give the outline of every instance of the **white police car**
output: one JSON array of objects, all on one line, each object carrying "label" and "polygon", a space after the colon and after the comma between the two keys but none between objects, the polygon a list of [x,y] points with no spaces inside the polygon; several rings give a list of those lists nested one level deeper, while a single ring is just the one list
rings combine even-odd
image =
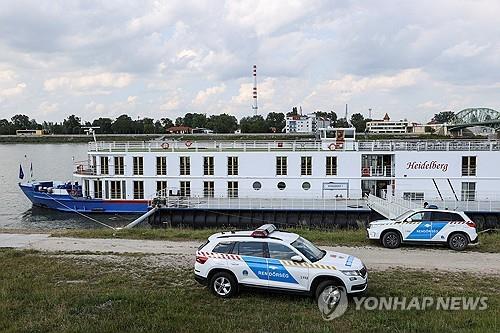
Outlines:
[{"label": "white police car", "polygon": [[339,287],[345,288],[345,293],[358,293],[366,290],[368,277],[366,268],[360,259],[346,254],[322,250],[307,240],[294,233],[277,231],[275,226],[267,223],[254,231],[223,232],[215,234],[209,237],[207,242],[200,246],[196,254],[195,270],[195,277],[197,281],[208,286],[216,296],[227,298],[236,294],[240,286],[263,288],[289,292],[309,294],[317,297],[338,292]]},{"label": "white police car", "polygon": [[469,243],[477,242],[476,224],[463,212],[434,209],[416,209],[406,212],[393,220],[379,220],[370,223],[367,229],[368,238],[373,239],[380,240],[383,245],[388,248],[396,248],[400,246],[402,242],[444,243],[448,244],[451,249],[460,251],[465,249]]}]

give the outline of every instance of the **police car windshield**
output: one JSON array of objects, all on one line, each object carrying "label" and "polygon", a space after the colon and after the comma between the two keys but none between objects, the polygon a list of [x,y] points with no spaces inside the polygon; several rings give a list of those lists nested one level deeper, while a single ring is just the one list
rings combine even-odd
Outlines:
[{"label": "police car windshield", "polygon": [[409,210],[402,214],[397,217],[396,217],[390,220],[401,221],[405,219],[414,213],[416,212],[412,210]]},{"label": "police car windshield", "polygon": [[312,243],[306,239],[299,237],[297,240],[290,244],[294,247],[312,262],[315,262],[323,258],[326,253],[325,251],[321,250]]}]

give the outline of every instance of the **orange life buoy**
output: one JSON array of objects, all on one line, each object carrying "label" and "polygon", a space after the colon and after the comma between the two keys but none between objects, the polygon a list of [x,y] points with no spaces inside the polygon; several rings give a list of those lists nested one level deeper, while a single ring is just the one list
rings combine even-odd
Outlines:
[{"label": "orange life buoy", "polygon": [[170,148],[169,147],[169,144],[167,142],[163,142],[161,145],[161,148],[166,149]]},{"label": "orange life buoy", "polygon": [[370,174],[369,168],[366,167],[362,169],[362,176],[369,176]]},{"label": "orange life buoy", "polygon": [[189,147],[192,145],[192,141],[189,141],[189,140],[185,142],[185,144],[188,148]]},{"label": "orange life buoy", "polygon": [[332,143],[328,146],[329,150],[335,150],[336,146],[335,143]]}]

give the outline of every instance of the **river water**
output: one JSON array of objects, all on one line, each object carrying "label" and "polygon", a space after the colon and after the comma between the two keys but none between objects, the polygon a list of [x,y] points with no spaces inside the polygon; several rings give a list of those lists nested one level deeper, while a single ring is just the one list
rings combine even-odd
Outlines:
[{"label": "river water", "polygon": [[[50,229],[73,228],[97,228],[102,226],[97,223],[77,214],[60,212],[34,207],[18,187],[19,177],[19,166],[22,165],[26,181],[30,176],[30,164],[33,164],[33,179],[40,180],[53,180],[74,181],[72,174],[73,170],[73,161],[87,160],[87,144],[0,144],[0,228],[23,229]],[[92,214],[92,218],[113,226],[122,226],[137,217],[137,215],[120,215]]]}]

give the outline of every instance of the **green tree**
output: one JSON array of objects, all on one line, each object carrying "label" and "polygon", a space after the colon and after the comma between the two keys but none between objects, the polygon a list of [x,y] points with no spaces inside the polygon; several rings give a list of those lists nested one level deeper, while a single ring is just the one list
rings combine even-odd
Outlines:
[{"label": "green tree", "polygon": [[124,114],[120,116],[113,122],[112,126],[112,130],[114,134],[129,134],[134,132],[134,124],[130,116]]},{"label": "green tree", "polygon": [[183,126],[184,124],[184,118],[182,117],[177,117],[175,121],[175,126]]},{"label": "green tree", "polygon": [[164,134],[166,132],[164,127],[163,127],[161,122],[160,120],[156,120],[154,124],[154,133],[160,134]]},{"label": "green tree", "polygon": [[345,128],[349,127],[349,125],[348,121],[344,118],[339,118],[337,120],[333,126],[333,127],[340,128]]},{"label": "green tree", "polygon": [[452,111],[442,111],[444,112],[440,112],[434,115],[432,122],[436,123],[440,123],[440,124],[444,123],[448,123],[454,120],[456,116],[454,112]]},{"label": "green tree", "polygon": [[288,112],[286,115],[287,117],[296,115],[300,114],[298,113],[298,109],[295,105],[293,108],[292,106],[292,111]]},{"label": "green tree", "polygon": [[76,115],[71,115],[66,119],[62,122],[63,132],[66,134],[77,134],[82,133],[81,126],[81,120],[80,118],[75,116]]},{"label": "green tree", "polygon": [[238,121],[234,116],[223,113],[224,114],[214,115],[210,116],[206,127],[212,130],[216,133],[233,133],[238,127]]},{"label": "green tree", "polygon": [[194,128],[205,128],[208,120],[205,114],[198,113],[194,113],[191,120],[191,127]]},{"label": "green tree", "polygon": [[0,119],[0,135],[4,135],[15,134],[15,131],[11,123],[6,119]]},{"label": "green tree", "polygon": [[351,123],[353,127],[355,127],[357,133],[361,133],[365,131],[366,127],[366,120],[365,120],[363,115],[359,113],[353,113],[351,117]]},{"label": "green tree", "polygon": [[160,119],[161,125],[162,126],[166,129],[174,126],[174,124],[171,119],[167,118],[162,118]]},{"label": "green tree", "polygon": [[154,120],[150,118],[144,118],[142,122],[143,124],[143,129],[142,133],[147,134],[151,134],[155,133],[155,131]]},{"label": "green tree", "polygon": [[28,116],[20,114],[17,114],[11,118],[12,125],[14,129],[14,130],[25,129],[32,129],[32,124]]},{"label": "green tree", "polygon": [[270,131],[273,128],[275,128],[277,133],[282,131],[282,130],[285,126],[285,115],[282,113],[271,112],[267,115],[266,119],[267,127]]},{"label": "green tree", "polygon": [[245,117],[240,120],[240,124],[241,132],[244,133],[264,133],[268,132],[269,127],[268,129],[267,123],[261,115],[255,115],[251,117]]},{"label": "green tree", "polygon": [[96,131],[99,133],[106,134],[111,134],[113,133],[112,126],[113,122],[112,119],[108,118],[100,118],[93,120],[92,125],[100,128]]},{"label": "green tree", "polygon": [[337,115],[333,110],[328,113],[327,118],[331,121],[332,125],[333,127],[333,125],[337,120]]}]

